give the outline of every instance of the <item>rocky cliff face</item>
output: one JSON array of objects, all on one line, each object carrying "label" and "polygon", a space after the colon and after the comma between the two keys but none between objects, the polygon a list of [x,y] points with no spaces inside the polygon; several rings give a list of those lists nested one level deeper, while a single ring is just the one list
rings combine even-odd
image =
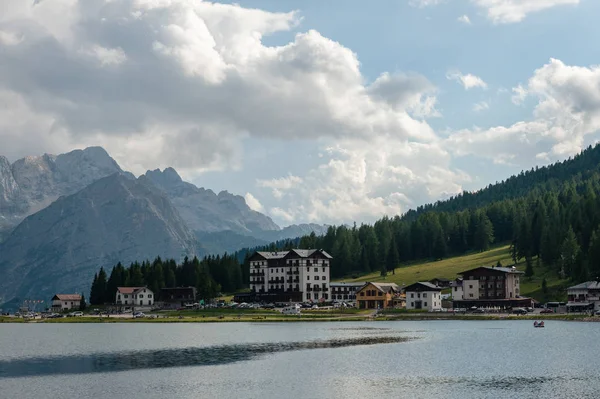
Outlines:
[{"label": "rocky cliff face", "polygon": [[15,226],[26,217],[46,207],[61,196],[72,194],[80,190],[99,179],[115,173],[122,173],[130,177],[134,176],[123,171],[115,161],[101,147],[91,147],[84,150],[77,150],[57,156],[47,154],[40,156],[31,156],[20,159],[10,165],[5,157],[0,157],[0,230]]},{"label": "rocky cliff face", "polygon": [[26,218],[0,246],[0,291],[6,300],[15,297],[47,298],[56,291],[89,293],[91,278],[101,266],[109,267],[120,261],[124,263],[161,256],[180,260],[184,256],[203,255],[195,238],[165,194],[143,179],[135,180],[117,173],[93,183],[75,194],[60,198],[46,208]]},{"label": "rocky cliff face", "polygon": [[168,168],[163,171],[157,170],[146,172],[145,177],[166,193],[190,228],[196,232],[217,232],[229,230],[242,235],[252,235],[259,234],[264,231],[279,231],[280,229],[268,216],[250,209],[246,203],[243,197],[223,191],[217,195],[211,190],[204,189],[183,181],[174,169]]}]

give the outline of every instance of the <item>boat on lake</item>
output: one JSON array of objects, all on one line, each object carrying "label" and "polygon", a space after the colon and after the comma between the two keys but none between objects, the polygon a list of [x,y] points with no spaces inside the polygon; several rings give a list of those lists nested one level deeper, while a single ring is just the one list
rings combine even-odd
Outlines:
[{"label": "boat on lake", "polygon": [[544,321],[539,321],[541,322],[535,321],[534,320],[534,324],[533,324],[535,328],[543,328],[544,326]]}]

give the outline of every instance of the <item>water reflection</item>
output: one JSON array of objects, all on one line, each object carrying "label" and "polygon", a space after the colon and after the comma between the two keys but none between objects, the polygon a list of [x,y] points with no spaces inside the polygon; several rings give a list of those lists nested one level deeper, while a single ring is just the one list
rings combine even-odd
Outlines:
[{"label": "water reflection", "polygon": [[103,353],[74,356],[44,357],[17,359],[0,361],[0,378],[23,377],[62,374],[78,374],[123,371],[137,369],[145,369],[192,366],[206,366],[224,364],[250,360],[262,355],[281,352],[313,349],[332,348],[338,348],[361,345],[387,344],[404,342],[415,338],[396,336],[381,336],[379,337],[367,337],[299,342],[264,343],[203,347],[195,347],[172,349],[136,351],[119,353]]}]

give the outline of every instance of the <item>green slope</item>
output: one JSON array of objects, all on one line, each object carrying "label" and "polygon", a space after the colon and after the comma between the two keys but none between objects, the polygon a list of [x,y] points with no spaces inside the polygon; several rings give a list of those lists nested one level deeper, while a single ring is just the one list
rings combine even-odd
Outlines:
[{"label": "green slope", "polygon": [[[499,260],[503,266],[512,266],[513,262],[510,256],[508,244],[483,252],[479,252],[432,262],[415,263],[397,268],[394,275],[390,273],[385,277],[381,277],[379,273],[373,273],[354,279],[344,279],[340,281],[361,282],[365,281],[378,282],[391,282],[400,285],[408,285],[418,281],[428,281],[436,277],[452,279],[458,277],[457,273],[480,266],[489,266],[496,265]],[[534,267],[534,274],[532,278],[522,277],[521,282],[521,292],[523,296],[530,296],[542,302],[550,300],[566,300],[566,288],[572,283],[568,280],[560,280],[555,272],[539,267]],[[549,288],[546,296],[542,291],[542,282],[545,277]],[[521,262],[516,265],[518,270],[525,271],[525,262]]]}]

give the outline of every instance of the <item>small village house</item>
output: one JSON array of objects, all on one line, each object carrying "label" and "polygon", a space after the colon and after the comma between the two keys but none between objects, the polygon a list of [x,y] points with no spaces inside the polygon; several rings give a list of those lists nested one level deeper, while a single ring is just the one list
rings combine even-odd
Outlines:
[{"label": "small village house", "polygon": [[82,297],[80,294],[57,294],[52,297],[52,301],[51,310],[54,312],[60,312],[75,309],[79,310]]},{"label": "small village house", "polygon": [[145,287],[118,287],[115,298],[115,303],[116,305],[128,307],[133,306],[154,306],[154,294],[149,288]]},{"label": "small village house", "polygon": [[441,303],[442,302],[441,295],[442,288],[435,285],[429,282],[418,282],[405,287],[406,303],[406,309],[421,309],[431,311],[442,308]]},{"label": "small village house", "polygon": [[357,291],[356,296],[357,307],[360,309],[381,309],[392,308],[394,305],[394,297],[400,296],[400,287],[394,283],[377,283],[369,282],[365,284]]},{"label": "small village house", "polygon": [[568,300],[567,305],[567,310],[571,312],[578,312],[592,310],[600,310],[600,283],[596,281],[588,281],[568,288],[567,289]]},{"label": "small village house", "polygon": [[163,308],[178,308],[192,305],[196,302],[197,292],[195,287],[175,287],[171,288],[161,288],[160,299]]}]

